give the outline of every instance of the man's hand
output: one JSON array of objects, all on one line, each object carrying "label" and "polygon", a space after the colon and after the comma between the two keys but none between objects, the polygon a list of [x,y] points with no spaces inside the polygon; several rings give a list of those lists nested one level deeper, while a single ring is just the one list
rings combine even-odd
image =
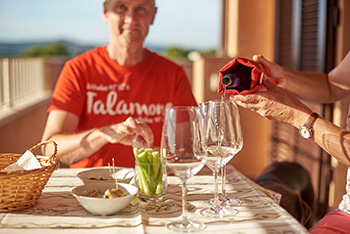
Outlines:
[{"label": "man's hand", "polygon": [[115,124],[102,128],[101,130],[104,134],[109,142],[112,143],[118,143],[126,145],[132,145],[133,140],[136,136],[139,138],[143,139],[145,142],[149,147],[153,146],[153,144],[154,138],[153,133],[149,126],[145,123],[134,119],[134,118],[130,117],[123,122]]}]

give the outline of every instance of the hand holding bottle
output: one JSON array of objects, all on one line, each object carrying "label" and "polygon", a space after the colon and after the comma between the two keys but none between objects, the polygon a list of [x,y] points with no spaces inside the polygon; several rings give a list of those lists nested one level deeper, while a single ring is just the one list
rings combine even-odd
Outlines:
[{"label": "hand holding bottle", "polygon": [[270,75],[270,71],[268,67],[263,63],[244,58],[237,57],[226,64],[220,69],[219,74],[219,83],[218,92],[223,95],[228,96],[239,94],[246,94],[255,92],[259,90],[262,86],[262,82],[263,74]]}]

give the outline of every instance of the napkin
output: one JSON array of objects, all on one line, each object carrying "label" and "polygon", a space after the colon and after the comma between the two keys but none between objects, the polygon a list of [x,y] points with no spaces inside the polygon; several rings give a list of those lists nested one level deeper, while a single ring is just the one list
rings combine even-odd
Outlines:
[{"label": "napkin", "polygon": [[[248,59],[240,57],[236,57],[223,66],[219,71],[219,78],[218,93],[223,94],[223,90],[224,86],[221,82],[222,78],[227,74],[232,74],[237,77],[241,78],[241,83],[238,87],[232,88],[226,88],[225,96],[229,96],[237,94],[247,94],[255,92],[259,90],[262,86],[263,74],[270,75],[269,68],[265,64]],[[276,83],[276,80],[269,78],[275,83]]]},{"label": "napkin", "polygon": [[6,172],[24,170],[28,170],[41,168],[41,166],[39,162],[32,152],[28,150],[19,158],[19,160],[18,161],[12,164],[11,164],[2,170],[0,171],[2,172]]}]

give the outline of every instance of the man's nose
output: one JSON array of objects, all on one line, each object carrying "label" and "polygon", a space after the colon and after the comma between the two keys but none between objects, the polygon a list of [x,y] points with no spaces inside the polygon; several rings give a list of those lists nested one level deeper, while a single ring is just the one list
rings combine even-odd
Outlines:
[{"label": "man's nose", "polygon": [[135,20],[137,16],[136,11],[135,9],[130,9],[126,12],[125,17],[125,21],[126,23],[130,23],[134,21]]}]

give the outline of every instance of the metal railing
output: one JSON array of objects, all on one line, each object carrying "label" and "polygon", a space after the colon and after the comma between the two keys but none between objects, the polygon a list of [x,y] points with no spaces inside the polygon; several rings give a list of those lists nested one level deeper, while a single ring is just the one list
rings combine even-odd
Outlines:
[{"label": "metal railing", "polygon": [[4,108],[13,108],[17,104],[22,102],[27,101],[40,95],[44,92],[45,72],[45,58],[4,58],[0,60],[0,110]]}]

